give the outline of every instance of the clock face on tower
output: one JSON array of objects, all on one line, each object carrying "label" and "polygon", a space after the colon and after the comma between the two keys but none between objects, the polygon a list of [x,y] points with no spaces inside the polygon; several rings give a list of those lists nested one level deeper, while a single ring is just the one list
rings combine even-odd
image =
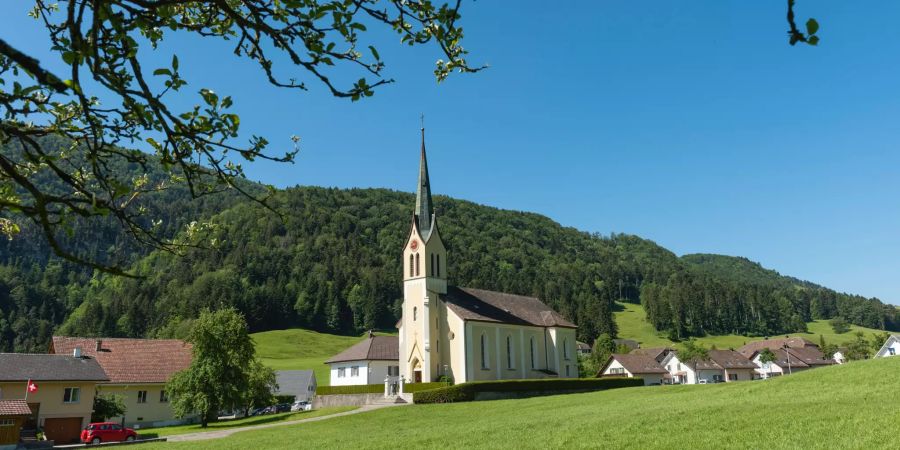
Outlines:
[{"label": "clock face on tower", "polygon": [[410,249],[414,251],[417,250],[418,246],[418,242],[417,240],[413,240],[410,245]]}]

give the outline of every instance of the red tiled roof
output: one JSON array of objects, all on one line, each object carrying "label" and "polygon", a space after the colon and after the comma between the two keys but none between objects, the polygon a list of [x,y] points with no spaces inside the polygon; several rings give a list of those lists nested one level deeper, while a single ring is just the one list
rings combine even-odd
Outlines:
[{"label": "red tiled roof", "polygon": [[708,354],[710,359],[723,369],[755,369],[756,365],[737,351],[729,350],[709,350]]},{"label": "red tiled roof", "polygon": [[545,327],[577,328],[577,326],[549,307],[538,298],[479,289],[448,286],[448,291],[442,298],[447,304],[448,308],[463,320],[470,320]]},{"label": "red tiled roof", "polygon": [[399,338],[396,336],[381,336],[373,335],[343,351],[324,362],[327,364],[339,362],[369,360],[376,360],[399,361]]},{"label": "red tiled roof", "polygon": [[0,400],[0,416],[30,416],[32,413],[25,400]]},{"label": "red tiled roof", "polygon": [[[180,340],[164,339],[85,338],[54,336],[50,348],[50,353],[71,355],[75,347],[81,347],[83,355],[92,357],[97,361],[106,373],[112,384],[165,383],[171,378],[173,374],[188,367],[192,361],[191,344]],[[97,341],[101,343],[100,351],[97,351]]]}]

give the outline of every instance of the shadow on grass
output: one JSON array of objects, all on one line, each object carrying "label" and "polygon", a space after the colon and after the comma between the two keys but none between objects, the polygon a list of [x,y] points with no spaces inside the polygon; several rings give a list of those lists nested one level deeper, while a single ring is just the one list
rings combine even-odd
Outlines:
[{"label": "shadow on grass", "polygon": [[248,418],[228,419],[209,423],[205,429],[198,424],[156,428],[149,428],[146,432],[138,431],[140,439],[149,439],[179,434],[183,434],[218,430],[238,427],[259,425],[263,424],[293,420],[300,420],[309,412],[292,412],[272,415],[256,416]]}]

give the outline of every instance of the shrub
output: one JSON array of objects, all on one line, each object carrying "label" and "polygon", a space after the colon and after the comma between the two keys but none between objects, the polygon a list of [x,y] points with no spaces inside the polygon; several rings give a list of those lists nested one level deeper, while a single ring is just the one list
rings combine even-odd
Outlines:
[{"label": "shrub", "polygon": [[445,403],[475,400],[476,394],[484,392],[531,393],[537,395],[549,393],[561,393],[577,391],[595,391],[625,387],[643,386],[644,382],[639,378],[595,378],[591,379],[537,379],[485,381],[467,383],[435,389],[414,392],[414,403]]}]

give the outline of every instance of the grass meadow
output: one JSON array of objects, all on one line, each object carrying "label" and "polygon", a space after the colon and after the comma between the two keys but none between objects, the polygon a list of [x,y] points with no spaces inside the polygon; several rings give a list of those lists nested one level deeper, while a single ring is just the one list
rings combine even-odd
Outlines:
[{"label": "grass meadow", "polygon": [[225,439],[193,442],[148,444],[141,449],[189,449],[304,448],[498,448],[688,448],[692,449],[755,448],[795,449],[800,448],[900,448],[897,426],[900,421],[900,357],[879,359],[817,369],[775,379],[710,385],[653,386],[527,399],[397,407],[310,423],[239,433]]}]

